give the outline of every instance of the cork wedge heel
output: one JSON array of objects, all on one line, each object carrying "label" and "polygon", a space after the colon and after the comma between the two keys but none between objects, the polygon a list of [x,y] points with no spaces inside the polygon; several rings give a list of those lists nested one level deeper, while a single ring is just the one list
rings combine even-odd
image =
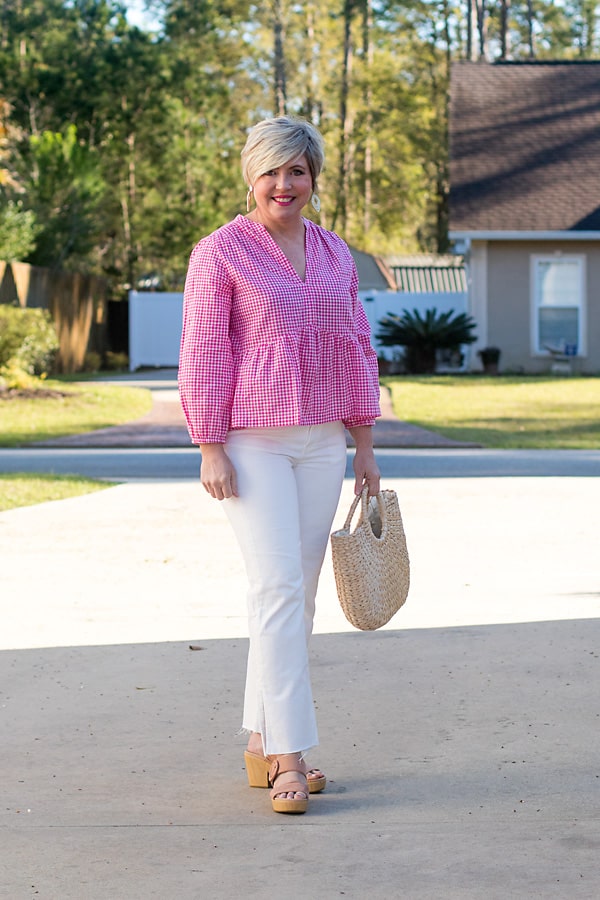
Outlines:
[{"label": "cork wedge heel", "polygon": [[[244,755],[249,785],[252,787],[271,788],[270,794],[273,810],[280,813],[293,814],[301,814],[307,810],[310,790],[307,782],[304,763],[298,758],[298,754],[285,754],[280,757],[268,758],[246,751]],[[293,779],[276,786],[275,783],[279,776],[290,773],[300,777]],[[300,793],[306,796],[299,798],[292,798],[277,796],[283,793]]]},{"label": "cork wedge heel", "polygon": [[[246,750],[244,756],[249,785],[252,787],[257,787],[266,788],[270,787],[268,779],[269,770],[272,763],[272,759],[256,753]],[[309,793],[320,793],[325,789],[327,782],[326,776],[317,769],[311,769],[306,772]]]}]

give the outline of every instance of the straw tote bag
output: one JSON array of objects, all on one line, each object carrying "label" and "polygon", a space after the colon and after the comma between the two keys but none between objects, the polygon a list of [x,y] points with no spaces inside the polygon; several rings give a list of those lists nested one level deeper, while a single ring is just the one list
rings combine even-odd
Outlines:
[{"label": "straw tote bag", "polygon": [[[397,496],[394,490],[384,490],[369,500],[366,486],[360,495],[356,496],[351,506],[343,528],[331,534],[332,559],[338,596],[345,616],[352,625],[361,630],[374,630],[386,624],[405,602],[408,594],[410,579],[409,557],[404,529]],[[350,530],[353,516],[360,502],[361,508],[360,516],[354,531]]]}]

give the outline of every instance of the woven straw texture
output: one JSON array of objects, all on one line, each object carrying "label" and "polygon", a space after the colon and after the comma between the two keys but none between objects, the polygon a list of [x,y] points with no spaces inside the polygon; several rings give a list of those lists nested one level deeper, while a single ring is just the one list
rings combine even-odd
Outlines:
[{"label": "woven straw texture", "polygon": [[[369,501],[366,487],[352,504],[343,528],[331,534],[332,559],[338,596],[345,616],[352,625],[361,630],[374,630],[386,624],[406,601],[410,582],[410,567],[406,539],[397,496],[394,490],[384,490]],[[354,531],[350,531],[352,519],[360,502],[361,506],[360,517]]]}]

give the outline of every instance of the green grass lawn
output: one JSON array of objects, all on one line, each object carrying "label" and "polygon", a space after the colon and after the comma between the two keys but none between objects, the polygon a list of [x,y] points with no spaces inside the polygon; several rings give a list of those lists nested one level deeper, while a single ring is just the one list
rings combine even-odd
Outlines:
[{"label": "green grass lawn", "polygon": [[382,377],[382,383],[390,388],[395,413],[401,419],[460,441],[476,442],[487,448],[524,449],[600,449],[600,377],[567,377],[509,376],[491,377],[469,376]]},{"label": "green grass lawn", "polygon": [[32,442],[82,433],[131,421],[150,411],[152,403],[151,392],[145,389],[93,383],[78,384],[56,379],[48,379],[40,384],[44,389],[61,392],[65,396],[49,397],[21,397],[0,399],[0,447],[13,447]]},{"label": "green grass lawn", "polygon": [[0,474],[0,511],[37,504],[48,501],[63,499],[108,488],[112,483],[98,481],[77,476],[63,476],[25,473],[17,474]]},{"label": "green grass lawn", "polygon": [[[25,396],[0,398],[0,447],[14,447],[37,441],[82,433],[135,420],[151,410],[152,398],[149,390],[93,383],[76,384],[70,378],[45,380],[38,385],[46,391],[56,391],[65,396]],[[78,495],[109,487],[109,483],[73,476],[61,476],[18,473],[0,475],[0,511]]]}]

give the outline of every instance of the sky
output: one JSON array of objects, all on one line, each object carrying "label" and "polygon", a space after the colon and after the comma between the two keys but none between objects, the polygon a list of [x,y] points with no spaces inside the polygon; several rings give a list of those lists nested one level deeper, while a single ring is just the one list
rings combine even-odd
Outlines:
[{"label": "sky", "polygon": [[125,4],[127,8],[127,18],[130,24],[138,27],[141,29],[157,30],[158,27],[157,16],[145,10],[146,3],[145,0],[125,0]]}]

